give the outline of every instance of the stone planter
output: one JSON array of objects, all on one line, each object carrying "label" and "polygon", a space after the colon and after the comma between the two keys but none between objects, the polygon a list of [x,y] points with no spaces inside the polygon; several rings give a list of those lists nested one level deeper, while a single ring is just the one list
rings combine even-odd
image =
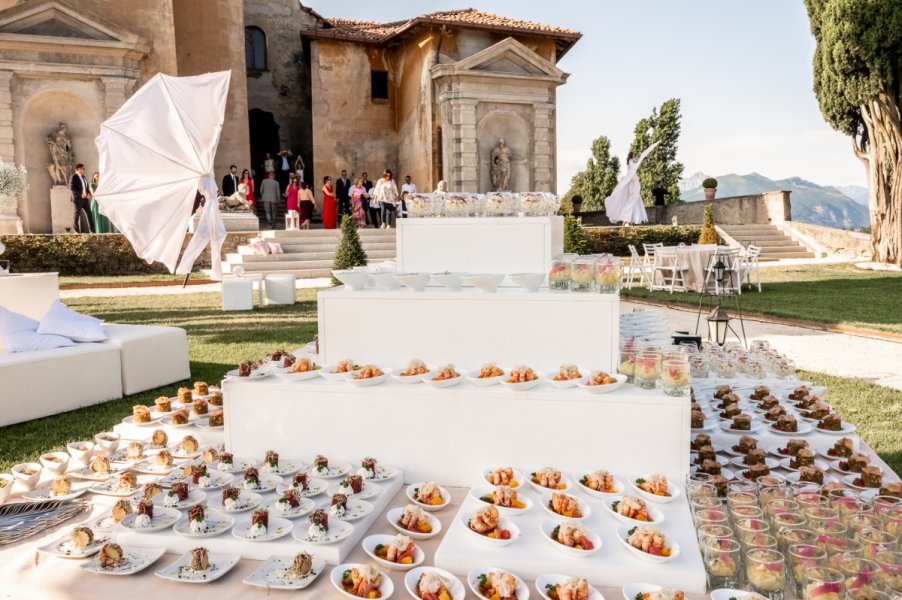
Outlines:
[{"label": "stone planter", "polygon": [[714,188],[704,188],[704,192],[705,200],[708,201],[714,200],[717,188],[716,187]]}]

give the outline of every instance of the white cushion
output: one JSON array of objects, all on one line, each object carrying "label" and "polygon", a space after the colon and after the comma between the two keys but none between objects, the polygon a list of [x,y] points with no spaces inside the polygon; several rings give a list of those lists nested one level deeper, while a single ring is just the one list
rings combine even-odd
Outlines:
[{"label": "white cushion", "polygon": [[73,341],[65,337],[49,334],[40,334],[36,332],[39,326],[38,322],[24,315],[9,310],[0,306],[0,333],[5,351],[11,353],[50,349],[75,345]]},{"label": "white cushion", "polygon": [[52,303],[50,308],[42,319],[37,329],[38,334],[52,334],[66,337],[76,342],[98,342],[109,339],[100,320],[90,316],[81,314],[67,307],[58,300]]}]

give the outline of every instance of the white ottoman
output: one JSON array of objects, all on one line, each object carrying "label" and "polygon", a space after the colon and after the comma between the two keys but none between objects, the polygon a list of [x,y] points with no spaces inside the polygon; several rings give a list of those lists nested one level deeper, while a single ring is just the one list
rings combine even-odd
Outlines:
[{"label": "white ottoman", "polygon": [[288,274],[271,274],[266,276],[264,284],[265,292],[266,305],[291,305],[295,304],[296,298],[296,280],[294,275]]},{"label": "white ottoman", "polygon": [[190,370],[187,335],[184,329],[172,327],[119,324],[105,324],[109,339],[105,344],[118,348],[120,353],[122,390],[124,394],[129,395],[191,378]]},{"label": "white ottoman", "polygon": [[253,306],[253,280],[241,277],[223,277],[222,282],[222,311],[252,310]]}]

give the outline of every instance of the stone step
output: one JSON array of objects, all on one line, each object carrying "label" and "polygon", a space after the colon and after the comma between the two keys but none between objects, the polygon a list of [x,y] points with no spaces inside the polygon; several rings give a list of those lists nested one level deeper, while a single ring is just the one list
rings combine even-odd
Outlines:
[{"label": "stone step", "polygon": [[732,224],[730,225],[721,225],[722,228],[726,230],[738,230],[736,231],[745,230],[767,230],[780,231],[775,225],[765,224]]},{"label": "stone step", "polygon": [[[290,274],[300,279],[323,278],[331,277],[331,268],[314,268],[312,269],[274,269],[266,272],[266,274]],[[230,272],[227,267],[223,267],[225,272]],[[245,273],[249,272],[246,268]]]},{"label": "stone step", "polygon": [[[331,243],[299,242],[294,240],[290,241],[282,241],[272,240],[279,243],[285,253],[298,252],[317,252],[334,251],[337,246],[337,242]],[[367,241],[362,240],[363,247],[367,252],[372,251],[395,251],[396,247],[396,242]]]},{"label": "stone step", "polygon": [[288,261],[273,261],[275,260],[257,262],[241,263],[246,273],[265,273],[267,274],[282,271],[313,269],[324,269],[328,271],[332,268],[334,262],[331,258],[326,260],[310,260]]},{"label": "stone step", "polygon": [[[285,253],[281,254],[259,255],[251,253],[229,253],[226,258],[230,263],[243,264],[278,261],[276,262],[291,261],[322,260],[333,260],[335,256],[334,248],[331,252],[326,252]],[[367,255],[370,260],[376,260],[381,261],[388,260],[392,260],[396,257],[396,253],[394,249],[382,251],[367,251]]]},{"label": "stone step", "polygon": [[799,244],[791,243],[784,244],[763,246],[762,247],[762,254],[768,253],[781,252],[804,251],[808,250]]},{"label": "stone step", "polygon": [[762,252],[761,257],[763,259],[780,259],[809,258],[815,258],[814,253],[802,250],[795,250],[797,251]]},{"label": "stone step", "polygon": [[735,239],[743,241],[746,240],[753,240],[757,239],[766,240],[774,240],[791,239],[790,237],[782,233],[747,233],[744,232],[740,233],[734,233],[730,235]]},{"label": "stone step", "polygon": [[[261,237],[280,239],[286,238],[329,239],[339,239],[340,235],[340,231],[336,229],[329,230],[323,229],[311,229],[309,230],[266,230],[261,232]],[[396,235],[396,230],[384,230],[371,228],[373,229],[358,229],[358,233],[361,239],[381,238],[386,239],[395,239]]]}]

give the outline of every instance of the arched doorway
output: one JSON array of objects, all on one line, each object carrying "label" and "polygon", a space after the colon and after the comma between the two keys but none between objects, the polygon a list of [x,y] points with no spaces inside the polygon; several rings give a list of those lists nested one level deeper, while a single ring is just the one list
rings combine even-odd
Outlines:
[{"label": "arched doorway", "polygon": [[263,166],[266,153],[270,153],[274,159],[279,150],[279,126],[276,122],[272,113],[255,108],[248,111],[250,150],[251,162],[255,172],[257,183],[263,178],[264,174]]}]

